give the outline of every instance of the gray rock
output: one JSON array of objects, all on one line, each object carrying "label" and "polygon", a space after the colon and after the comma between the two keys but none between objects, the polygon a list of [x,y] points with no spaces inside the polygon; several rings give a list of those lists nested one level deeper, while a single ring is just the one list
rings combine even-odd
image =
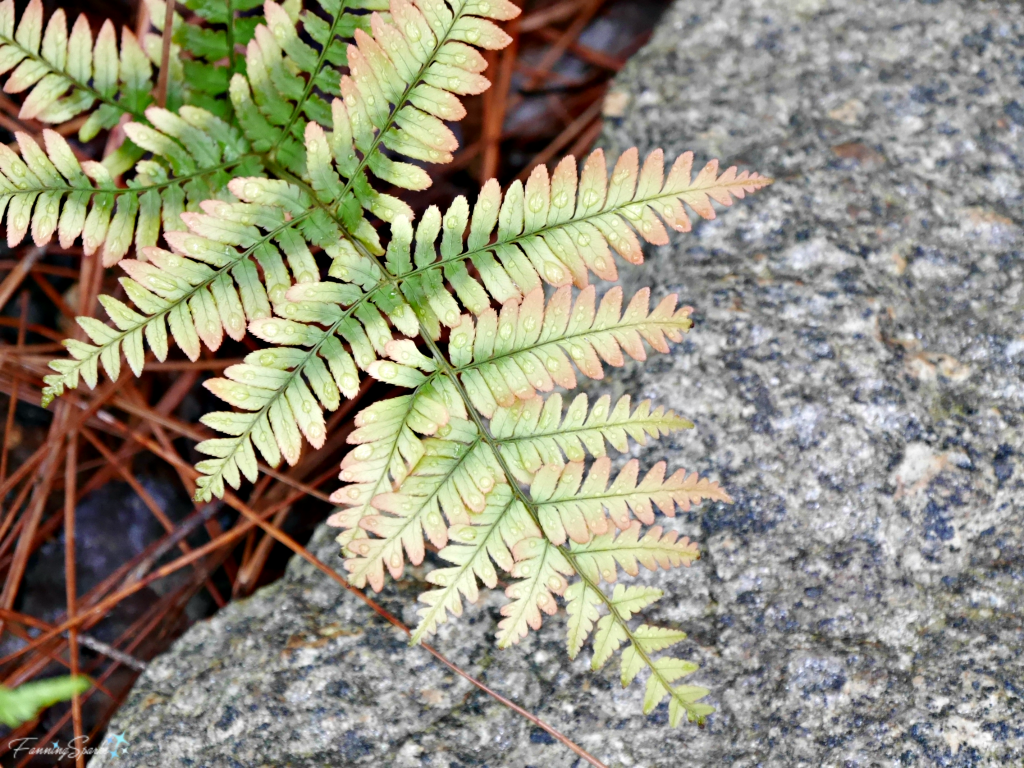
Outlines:
[{"label": "gray rock", "polygon": [[[610,766],[1019,766],[1024,756],[1024,340],[1024,265],[1021,218],[1024,136],[1024,11],[1016,1],[932,0],[679,0],[651,43],[618,79],[622,118],[605,132],[609,148],[664,146],[670,156],[687,148],[777,177],[778,184],[661,250],[625,278],[631,287],[652,283],[657,296],[674,290],[696,308],[697,327],[673,353],[615,373],[604,390],[656,398],[694,418],[696,430],[636,453],[648,464],[659,458],[721,478],[737,500],[667,522],[700,542],[705,557],[691,570],[642,576],[671,594],[649,618],[687,629],[716,713],[705,730],[669,727],[664,707],[642,717],[640,686],[621,691],[613,669],[591,675],[585,657],[570,663],[563,652],[563,619],[555,618],[511,653],[491,650],[500,597],[490,597],[441,634],[437,644],[452,659],[570,735]],[[285,579],[191,630],[145,674],[111,728],[130,737],[127,766],[580,766],[568,751],[447,671],[304,563],[294,563]],[[384,602],[411,622],[416,585],[413,579],[387,589]],[[338,563],[328,532],[319,532],[313,549],[328,562]]]}]

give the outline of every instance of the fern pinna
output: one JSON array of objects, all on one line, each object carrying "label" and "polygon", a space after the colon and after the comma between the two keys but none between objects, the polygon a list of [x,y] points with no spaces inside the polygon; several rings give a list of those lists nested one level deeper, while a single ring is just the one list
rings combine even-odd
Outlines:
[{"label": "fern pinna", "polygon": [[394,191],[423,189],[431,183],[425,165],[450,162],[458,141],[446,124],[466,114],[459,97],[487,89],[481,50],[499,50],[511,40],[496,24],[520,13],[508,0],[325,0],[305,11],[295,2],[187,0],[188,19],[173,12],[165,105],[152,98],[166,5],[148,0],[157,31],[142,38],[106,25],[94,36],[83,16],[69,34],[62,11],[44,24],[39,0],[16,19],[12,0],[0,2],[0,66],[9,92],[27,91],[21,114],[55,124],[85,114],[80,139],[121,123],[126,139],[103,163],[80,161],[68,141],[55,131],[16,135],[20,153],[0,145],[0,210],[6,209],[8,243],[83,240],[85,251],[123,268],[123,297],[101,299],[112,325],[81,317],[87,341],[67,340],[70,358],[52,362],[43,404],[83,381],[94,388],[101,367],[116,380],[123,357],[137,376],[150,356],[163,361],[173,341],[190,359],[249,333],[267,344],[205,385],[234,409],[206,414],[202,422],[223,436],[201,442],[197,499],[207,500],[258,476],[262,464],[296,463],[304,440],[318,448],[326,442],[325,414],[355,396],[365,375],[409,390],[358,413],[332,515],[352,583],[378,589],[424,559],[428,540],[445,564],[430,572],[414,640],[421,640],[507,573],[498,645],[517,643],[564,599],[568,616],[568,652],[575,658],[591,635],[595,670],[619,650],[623,686],[647,669],[645,712],[668,697],[670,721],[704,719],[706,689],[679,683],[696,665],[661,653],[686,635],[633,620],[663,594],[656,588],[618,584],[619,574],[691,565],[698,547],[656,524],[655,508],[668,517],[704,500],[730,501],[718,484],[659,463],[642,477],[634,459],[615,472],[609,452],[693,425],[652,403],[578,396],[566,406],[556,388],[573,389],[579,375],[599,380],[605,367],[668,349],[691,328],[690,311],[670,295],[653,303],[646,289],[629,298],[616,286],[599,295],[591,281],[617,279],[616,255],[632,265],[642,262],[642,243],[667,244],[665,224],[682,233],[691,229],[688,209],[705,219],[770,180],[710,162],[694,176],[690,152],[677,158],[666,173],[662,153],[623,152],[609,174],[600,149],[579,168],[572,156],[502,191],[492,179],[473,203],[459,196],[444,212],[432,206],[413,224],[413,211]]}]

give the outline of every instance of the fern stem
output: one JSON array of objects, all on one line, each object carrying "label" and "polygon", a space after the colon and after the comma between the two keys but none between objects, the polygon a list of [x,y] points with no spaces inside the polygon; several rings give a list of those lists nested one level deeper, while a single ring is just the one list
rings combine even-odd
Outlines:
[{"label": "fern stem", "polygon": [[36,63],[45,66],[49,73],[56,74],[66,80],[74,87],[89,93],[92,97],[101,102],[117,109],[121,112],[132,115],[137,121],[148,123],[143,112],[140,112],[126,108],[122,103],[101,93],[87,84],[83,83],[66,72],[57,69],[48,61],[39,54],[33,52],[20,45],[15,39],[0,35],[0,44],[14,47],[23,52],[27,58],[31,59]]},{"label": "fern stem", "polygon": [[[236,61],[235,45],[234,14],[235,12],[233,7],[232,0],[225,0],[226,4],[226,20],[225,37],[228,50],[229,72],[234,73]],[[167,0],[168,4],[174,0]]]}]

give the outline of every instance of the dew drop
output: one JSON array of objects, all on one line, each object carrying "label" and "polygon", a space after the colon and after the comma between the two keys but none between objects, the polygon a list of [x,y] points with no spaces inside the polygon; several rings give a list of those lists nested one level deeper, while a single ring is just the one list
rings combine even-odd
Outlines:
[{"label": "dew drop", "polygon": [[382,378],[387,379],[391,378],[397,375],[397,367],[391,363],[386,362],[381,364],[378,370]]},{"label": "dew drop", "polygon": [[421,39],[421,34],[418,28],[414,24],[410,23],[405,26],[405,34],[407,38],[411,41],[415,42]]},{"label": "dew drop", "polygon": [[599,197],[595,190],[588,190],[583,196],[583,201],[586,206],[589,207],[596,205],[599,201]]},{"label": "dew drop", "polygon": [[564,192],[561,192],[553,198],[553,203],[556,207],[561,208],[565,207],[569,203],[569,198],[568,194]]},{"label": "dew drop", "polygon": [[536,319],[533,317],[527,317],[523,322],[523,326],[526,331],[532,331],[536,327],[537,323]]},{"label": "dew drop", "polygon": [[372,446],[365,444],[357,448],[353,453],[354,457],[358,460],[364,460],[370,457],[372,453]]},{"label": "dew drop", "polygon": [[531,211],[538,214],[544,207],[544,201],[541,195],[534,195],[530,197],[528,204]]},{"label": "dew drop", "polygon": [[558,362],[553,358],[549,358],[546,362],[546,367],[550,372],[554,372],[558,370],[559,366]]},{"label": "dew drop", "polygon": [[467,527],[462,532],[462,538],[468,541],[473,541],[476,537],[476,532],[473,528]]},{"label": "dew drop", "polygon": [[594,265],[597,270],[604,270],[607,265],[607,261],[603,257],[599,257],[595,260]]},{"label": "dew drop", "polygon": [[357,383],[356,378],[350,375],[346,375],[342,377],[341,381],[343,388],[350,389],[355,387]]},{"label": "dew drop", "polygon": [[307,413],[307,414],[312,412],[313,408],[312,404],[309,401],[303,402],[301,407],[303,412]]},{"label": "dew drop", "polygon": [[273,364],[275,357],[273,353],[269,352],[265,352],[259,356],[259,362],[263,365],[269,367]]},{"label": "dew drop", "polygon": [[351,499],[356,500],[359,498],[359,489],[354,487],[349,490],[348,495]]},{"label": "dew drop", "polygon": [[552,263],[545,264],[544,271],[545,275],[550,282],[558,282],[562,280],[564,273],[560,267]]},{"label": "dew drop", "polygon": [[275,336],[278,332],[278,326],[273,323],[265,323],[262,328],[263,333],[268,336]]},{"label": "dew drop", "polygon": [[510,324],[505,324],[500,328],[499,333],[502,339],[508,340],[512,335],[513,330]]},{"label": "dew drop", "polygon": [[561,582],[558,578],[553,576],[548,581],[549,588],[553,590],[557,590],[561,586]]},{"label": "dew drop", "polygon": [[465,334],[459,334],[451,339],[451,345],[456,348],[461,348],[465,346],[467,342],[468,338]]}]

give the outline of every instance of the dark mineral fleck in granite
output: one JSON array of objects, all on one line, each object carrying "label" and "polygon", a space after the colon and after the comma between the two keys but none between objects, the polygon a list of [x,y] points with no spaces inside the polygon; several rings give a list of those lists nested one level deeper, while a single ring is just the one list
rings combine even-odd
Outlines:
[{"label": "dark mineral fleck in granite", "polygon": [[[437,645],[459,663],[545,718],[614,768],[700,766],[1021,766],[1024,756],[1024,175],[1024,6],[1015,1],[929,0],[680,0],[616,84],[629,101],[603,139],[613,153],[633,144],[714,156],[775,176],[777,184],[652,254],[646,266],[623,273],[628,289],[651,283],[656,297],[674,291],[695,308],[696,328],[671,356],[616,372],[594,390],[656,398],[692,417],[697,429],[636,453],[707,473],[723,481],[737,500],[668,522],[700,542],[704,556],[691,570],[642,577],[672,594],[650,618],[691,632],[683,652],[703,664],[695,680],[710,687],[717,712],[704,730],[668,727],[665,707],[644,718],[639,685],[622,692],[614,669],[591,675],[587,658],[565,659],[562,617],[509,653],[492,650],[499,597],[490,598],[442,633]],[[131,737],[125,766],[465,766],[566,768],[581,765],[567,750],[456,678],[308,566],[295,562],[285,580],[195,626],[146,672],[111,727]],[[415,585],[391,586],[384,601],[412,622]],[[323,559],[338,563],[330,535],[321,531],[313,546]]]}]

